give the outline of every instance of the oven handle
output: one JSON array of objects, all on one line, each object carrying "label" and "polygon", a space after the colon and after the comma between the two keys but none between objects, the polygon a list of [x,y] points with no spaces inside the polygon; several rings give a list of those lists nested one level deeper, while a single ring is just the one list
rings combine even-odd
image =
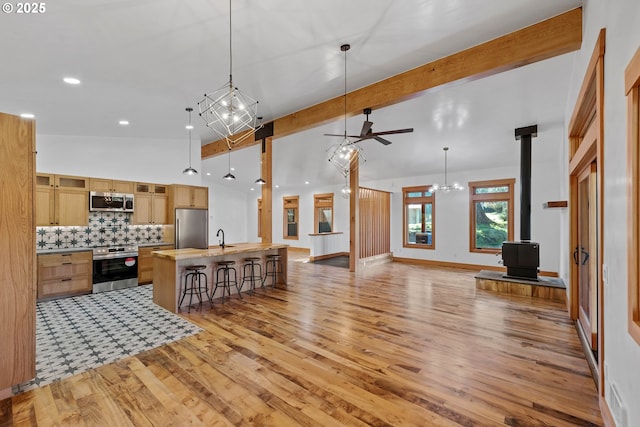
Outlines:
[{"label": "oven handle", "polygon": [[99,260],[112,259],[123,258],[134,257],[138,257],[138,253],[114,253],[114,254],[95,256],[94,255],[93,260]]}]

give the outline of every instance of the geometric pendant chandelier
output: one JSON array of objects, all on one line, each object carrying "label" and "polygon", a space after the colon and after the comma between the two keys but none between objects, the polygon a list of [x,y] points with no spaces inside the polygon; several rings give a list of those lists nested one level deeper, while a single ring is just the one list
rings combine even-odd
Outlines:
[{"label": "geometric pendant chandelier", "polygon": [[240,142],[252,136],[263,125],[259,120],[257,111],[258,101],[243,93],[238,88],[234,86],[232,72],[232,39],[231,0],[229,0],[229,81],[212,93],[204,93],[204,98],[198,103],[200,116],[205,122],[207,127],[213,130],[220,138],[225,140],[229,149]]}]

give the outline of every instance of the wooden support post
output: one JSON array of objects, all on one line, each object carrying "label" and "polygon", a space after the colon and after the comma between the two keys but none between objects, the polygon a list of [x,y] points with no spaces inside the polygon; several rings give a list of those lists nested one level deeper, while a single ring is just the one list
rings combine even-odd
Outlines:
[{"label": "wooden support post", "polygon": [[272,171],[272,137],[267,137],[262,140],[261,161],[261,177],[267,182],[262,186],[262,205],[261,228],[261,239],[262,243],[272,243],[272,212],[273,208],[272,203],[272,190],[273,186]]},{"label": "wooden support post", "polygon": [[349,174],[350,190],[350,241],[349,264],[349,268],[350,272],[356,272],[359,256],[359,171],[359,157],[357,151],[355,151],[351,158]]}]

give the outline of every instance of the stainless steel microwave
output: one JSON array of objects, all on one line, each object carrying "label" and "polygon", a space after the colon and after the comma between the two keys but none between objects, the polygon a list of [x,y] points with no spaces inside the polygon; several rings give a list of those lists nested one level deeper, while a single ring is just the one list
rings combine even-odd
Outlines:
[{"label": "stainless steel microwave", "polygon": [[92,191],[90,194],[89,211],[102,211],[125,212],[134,212],[134,195],[130,194],[99,192]]}]

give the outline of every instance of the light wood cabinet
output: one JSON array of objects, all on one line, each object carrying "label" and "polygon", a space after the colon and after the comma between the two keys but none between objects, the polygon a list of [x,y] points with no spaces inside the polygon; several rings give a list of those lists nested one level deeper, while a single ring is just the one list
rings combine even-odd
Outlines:
[{"label": "light wood cabinet", "polygon": [[29,380],[35,377],[36,298],[35,221],[34,215],[35,175],[35,122],[12,115],[0,113],[0,169],[2,177],[0,181],[0,227],[1,231],[0,248],[0,327],[0,392],[4,393],[9,387]]},{"label": "light wood cabinet", "polygon": [[132,220],[133,224],[168,224],[167,206],[168,202],[168,186],[163,184],[135,183],[135,208]]},{"label": "light wood cabinet", "polygon": [[74,176],[37,173],[36,178],[35,202],[36,206],[36,226],[51,226],[55,225],[66,226],[88,225],[89,199],[88,201],[89,178]]},{"label": "light wood cabinet", "polygon": [[168,203],[168,216],[167,214],[169,224],[174,223],[175,211],[176,208],[191,208],[208,209],[208,187],[204,187],[183,185],[171,185],[170,187]]},{"label": "light wood cabinet", "polygon": [[208,188],[204,187],[180,185],[174,185],[173,188],[174,199],[173,208],[197,208],[208,209]]},{"label": "light wood cabinet", "polygon": [[173,244],[162,245],[164,244],[161,244],[148,247],[138,247],[138,284],[147,284],[152,282],[153,278],[153,258],[152,253],[153,251],[173,249]]},{"label": "light wood cabinet", "polygon": [[38,299],[47,299],[72,295],[90,293],[92,290],[92,252],[90,250],[78,252],[51,254],[42,254],[38,255],[38,276],[37,295]]},{"label": "light wood cabinet", "polygon": [[131,194],[134,193],[134,182],[99,178],[90,178],[90,191],[110,192]]}]

